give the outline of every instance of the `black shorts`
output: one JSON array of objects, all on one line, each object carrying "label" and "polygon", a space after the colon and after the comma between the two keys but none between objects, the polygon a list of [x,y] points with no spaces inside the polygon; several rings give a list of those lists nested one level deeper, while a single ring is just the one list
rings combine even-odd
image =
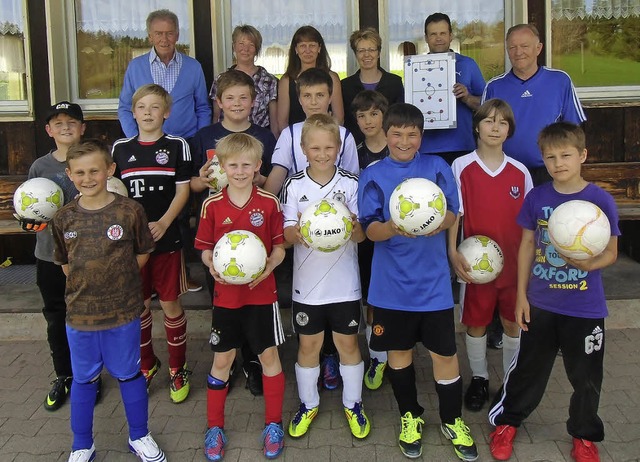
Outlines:
[{"label": "black shorts", "polygon": [[224,352],[241,347],[246,340],[254,354],[259,355],[267,348],[284,343],[285,338],[281,320],[278,302],[268,305],[247,305],[236,309],[232,309],[214,306],[212,310],[212,317],[211,332],[209,341],[211,348],[214,352]]},{"label": "black shorts", "polygon": [[361,305],[359,300],[343,302],[321,305],[309,305],[296,302],[292,302],[292,323],[294,332],[298,334],[307,335],[312,335],[323,332],[327,326],[334,332],[346,335],[353,335],[358,333],[362,323]]},{"label": "black shorts", "polygon": [[426,312],[417,312],[396,310],[373,307],[373,314],[372,333],[370,343],[370,348],[375,351],[383,351],[396,350],[403,351],[412,349],[420,341],[429,351],[442,356],[453,356],[456,352],[454,313],[453,308],[438,311]]}]

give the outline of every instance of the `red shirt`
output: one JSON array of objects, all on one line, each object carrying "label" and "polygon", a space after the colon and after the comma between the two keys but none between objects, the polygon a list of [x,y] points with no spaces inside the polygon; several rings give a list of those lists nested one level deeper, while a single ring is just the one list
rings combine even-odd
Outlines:
[{"label": "red shirt", "polygon": [[[216,243],[225,233],[237,230],[245,230],[253,232],[261,239],[267,251],[267,255],[271,254],[274,245],[280,245],[284,243],[283,229],[283,216],[280,204],[277,197],[255,186],[249,199],[241,208],[230,202],[226,188],[206,199],[203,204],[201,212],[200,221],[195,241],[195,248],[202,250],[213,250]],[[245,285],[215,284],[213,300],[214,307],[239,308],[246,305],[260,305],[271,304],[277,301],[277,296],[275,278],[273,273],[252,290]]]}]

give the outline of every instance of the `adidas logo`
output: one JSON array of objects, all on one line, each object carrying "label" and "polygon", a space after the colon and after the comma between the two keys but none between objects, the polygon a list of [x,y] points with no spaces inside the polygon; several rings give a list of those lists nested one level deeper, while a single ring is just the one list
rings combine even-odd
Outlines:
[{"label": "adidas logo", "polygon": [[600,326],[595,326],[597,327],[593,330],[592,335],[594,335],[602,333],[602,330]]},{"label": "adidas logo", "polygon": [[530,90],[526,90],[522,93],[521,98],[523,98],[532,97],[533,95],[528,91]]},{"label": "adidas logo", "polygon": [[357,321],[353,320],[348,324],[348,327],[354,327],[358,326],[358,325]]},{"label": "adidas logo", "polygon": [[304,195],[300,198],[299,202],[307,202],[309,201],[306,195]]},{"label": "adidas logo", "polygon": [[231,221],[230,217],[227,217],[222,223],[223,225],[232,224],[232,219]]},{"label": "adidas logo", "polygon": [[128,160],[128,162],[134,162],[138,160],[136,158],[133,154]]}]

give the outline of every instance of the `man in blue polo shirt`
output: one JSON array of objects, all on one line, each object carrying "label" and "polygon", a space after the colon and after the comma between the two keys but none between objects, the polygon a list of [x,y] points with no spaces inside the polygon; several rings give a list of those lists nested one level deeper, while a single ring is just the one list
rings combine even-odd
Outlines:
[{"label": "man in blue polo shirt", "polygon": [[509,102],[514,112],[516,129],[514,135],[503,144],[503,150],[509,156],[522,162],[530,171],[535,185],[549,180],[537,142],[538,135],[543,128],[554,122],[565,121],[579,124],[585,121],[586,117],[569,76],[564,71],[538,66],[537,59],[543,48],[537,28],[530,24],[520,24],[510,28],[505,39],[512,70],[489,80],[482,97],[482,102],[491,98],[499,98]]},{"label": "man in blue polo shirt", "polygon": [[[437,129],[425,130],[419,152],[439,155],[450,164],[457,158],[474,150],[476,146],[472,130],[472,113],[480,106],[480,98],[484,89],[485,82],[477,63],[471,58],[455,53],[456,67],[456,83],[453,88],[453,93],[456,98],[457,127],[450,129]],[[425,39],[429,47],[429,53],[445,53],[451,51],[450,47],[453,37],[451,23],[449,16],[443,13],[433,13],[425,19]]]}]

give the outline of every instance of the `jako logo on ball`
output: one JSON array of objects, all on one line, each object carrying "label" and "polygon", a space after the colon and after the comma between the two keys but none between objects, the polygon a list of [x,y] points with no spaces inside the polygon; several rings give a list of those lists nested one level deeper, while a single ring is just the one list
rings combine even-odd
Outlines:
[{"label": "jako logo on ball", "polygon": [[347,207],[341,202],[329,199],[323,199],[310,203],[302,213],[300,219],[300,231],[305,241],[312,249],[324,252],[331,252],[338,249],[348,242],[352,234],[353,226],[350,213]]},{"label": "jako logo on ball", "polygon": [[461,242],[457,249],[465,258],[471,267],[470,276],[476,283],[481,284],[487,283],[496,279],[502,271],[504,263],[504,259],[502,251],[498,244],[489,237],[481,235],[474,235]]},{"label": "jako logo on ball", "polygon": [[266,249],[260,238],[250,231],[242,230],[227,232],[219,239],[214,248],[213,253],[213,266],[215,270],[226,283],[237,285],[247,284],[259,277],[265,269],[267,256]]},{"label": "jako logo on ball", "polygon": [[46,178],[33,178],[28,180],[18,187],[14,194],[14,208],[16,212],[20,217],[40,221],[47,222],[51,220],[56,212],[64,204],[64,194],[61,188],[54,182]]},{"label": "jako logo on ball", "polygon": [[415,235],[426,235],[436,230],[444,220],[447,209],[447,203],[443,192],[437,185],[428,179],[420,178],[412,178],[405,180],[396,187],[389,200],[389,209],[392,221],[404,232]]},{"label": "jako logo on ball", "polygon": [[579,260],[585,260],[601,254],[609,243],[611,230],[609,221],[607,217],[598,206],[590,202],[581,200],[573,200],[564,203],[555,208],[548,221],[548,232],[551,243],[562,255]]}]

